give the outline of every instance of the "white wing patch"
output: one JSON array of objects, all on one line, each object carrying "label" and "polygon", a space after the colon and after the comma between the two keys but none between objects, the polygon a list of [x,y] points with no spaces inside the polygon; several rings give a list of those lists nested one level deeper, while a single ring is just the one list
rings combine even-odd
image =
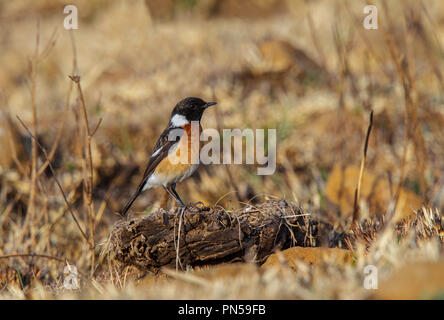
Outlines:
[{"label": "white wing patch", "polygon": [[161,147],[154,152],[151,156],[152,157],[154,157],[158,155],[163,148],[163,146]]}]

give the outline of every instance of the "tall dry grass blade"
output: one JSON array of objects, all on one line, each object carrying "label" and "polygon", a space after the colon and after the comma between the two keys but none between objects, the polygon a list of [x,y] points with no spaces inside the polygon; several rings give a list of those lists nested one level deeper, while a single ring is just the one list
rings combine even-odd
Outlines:
[{"label": "tall dry grass blade", "polygon": [[396,68],[397,75],[402,85],[404,96],[404,121],[405,125],[403,150],[401,160],[400,176],[395,193],[391,216],[393,218],[397,208],[401,190],[406,174],[407,159],[408,147],[411,141],[414,143],[415,153],[419,163],[417,170],[420,175],[421,183],[424,193],[426,192],[425,163],[427,160],[425,152],[425,145],[424,140],[418,120],[418,94],[415,77],[411,67],[413,60],[408,50],[407,41],[411,36],[409,32],[403,28],[401,30],[403,36],[395,38],[396,30],[387,5],[384,1],[383,3],[388,23],[388,27],[381,23],[381,29],[383,33],[385,42],[393,62]]},{"label": "tall dry grass blade", "polygon": [[[39,62],[49,55],[50,51],[55,45],[56,30],[55,28],[49,40],[41,52],[40,51],[40,20],[37,18],[36,27],[37,31],[36,32],[34,52],[32,57],[29,62],[30,93],[31,99],[31,127],[33,135],[36,137],[38,136],[38,122],[37,115],[36,94],[37,86],[36,81]],[[30,236],[31,244],[35,236],[35,229],[34,227],[36,215],[36,203],[38,184],[37,186],[38,175],[38,166],[37,162],[38,154],[38,147],[36,141],[33,140],[31,146],[31,169],[30,188],[29,199],[27,207],[25,220],[23,225],[22,230],[17,239],[16,244],[22,243],[23,238],[28,230]]]},{"label": "tall dry grass blade", "polygon": [[[24,234],[29,226],[33,224],[33,222],[35,215],[35,205],[37,189],[37,142],[33,140],[32,142],[31,161],[31,179],[30,184],[31,184],[29,201],[27,209],[26,216],[22,232],[18,243],[20,243]],[[38,133],[37,124],[37,110],[35,98],[36,94],[36,77],[39,58],[40,30],[40,22],[41,21],[37,20],[37,28],[34,53],[31,63],[30,61],[30,76],[31,84],[30,91],[31,99],[32,121],[31,125],[33,134],[36,138]],[[30,228],[31,240],[33,237],[33,228]]]},{"label": "tall dry grass blade", "polygon": [[365,165],[367,154],[369,138],[371,133],[371,131],[373,124],[373,109],[370,114],[369,120],[369,124],[365,140],[361,162],[360,170],[357,188],[356,187],[354,198],[353,212],[352,225],[353,226],[355,225],[359,217],[359,204],[360,192],[364,173]]}]

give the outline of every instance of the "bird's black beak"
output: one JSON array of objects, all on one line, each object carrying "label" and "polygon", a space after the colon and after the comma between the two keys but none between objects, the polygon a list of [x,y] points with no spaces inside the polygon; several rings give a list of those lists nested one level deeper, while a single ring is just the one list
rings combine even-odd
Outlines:
[{"label": "bird's black beak", "polygon": [[204,107],[205,109],[209,107],[218,104],[215,102],[207,102]]}]

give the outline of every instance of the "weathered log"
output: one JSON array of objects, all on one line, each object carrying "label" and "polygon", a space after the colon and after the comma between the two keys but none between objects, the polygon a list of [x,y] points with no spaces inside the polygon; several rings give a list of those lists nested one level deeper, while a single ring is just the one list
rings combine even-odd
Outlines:
[{"label": "weathered log", "polygon": [[196,266],[238,261],[254,261],[258,263],[263,263],[267,257],[277,249],[285,249],[292,246],[318,246],[320,242],[318,231],[319,223],[315,221],[299,207],[283,200],[265,202],[259,205],[245,207],[233,212],[227,212],[224,208],[217,206],[213,208],[189,206],[168,211],[161,209],[144,217],[118,221],[111,232],[109,251],[115,259],[124,265],[132,265],[146,271],[158,271],[162,266],[177,267],[184,269],[188,266]]}]

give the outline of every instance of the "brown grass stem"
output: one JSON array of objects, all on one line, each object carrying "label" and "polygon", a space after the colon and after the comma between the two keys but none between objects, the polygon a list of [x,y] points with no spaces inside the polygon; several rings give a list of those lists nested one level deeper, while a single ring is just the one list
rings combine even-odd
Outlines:
[{"label": "brown grass stem", "polygon": [[[87,235],[86,234],[83,230],[70,204],[67,199],[66,195],[63,188],[60,183],[56,176],[55,171],[52,165],[51,161],[49,161],[49,167],[56,183],[62,195],[66,205],[81,234],[90,247],[92,247],[92,245],[88,239]],[[18,116],[17,117],[17,118],[21,124],[25,129],[33,140],[34,141],[36,141],[37,145],[41,150],[45,156],[48,161],[49,157],[47,152],[45,148],[39,143],[37,139],[32,133],[30,130]]]},{"label": "brown grass stem", "polygon": [[365,140],[362,157],[361,162],[359,177],[357,187],[355,191],[354,199],[353,212],[352,225],[353,227],[359,218],[359,201],[362,182],[364,174],[366,158],[367,158],[367,154],[369,138],[371,133],[371,131],[373,124],[373,109],[370,114],[368,127]]}]

